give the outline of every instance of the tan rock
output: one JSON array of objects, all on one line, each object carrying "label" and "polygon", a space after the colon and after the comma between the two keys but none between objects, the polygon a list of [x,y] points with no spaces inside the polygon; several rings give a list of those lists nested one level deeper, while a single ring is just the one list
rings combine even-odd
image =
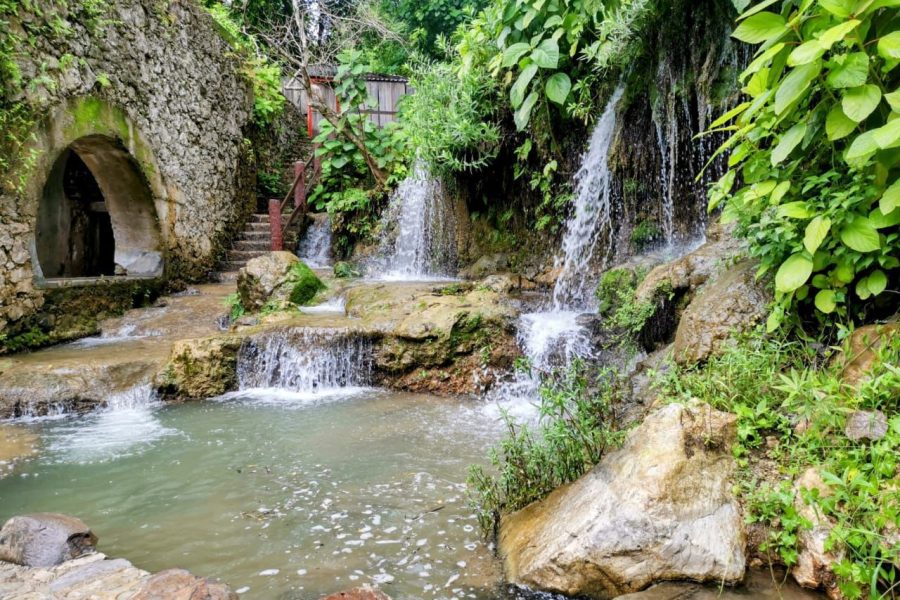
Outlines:
[{"label": "tan rock", "polygon": [[225,584],[198,577],[183,569],[170,569],[160,572],[147,579],[138,592],[130,600],[236,600],[239,596],[230,590]]},{"label": "tan rock", "polygon": [[390,597],[383,593],[377,588],[367,585],[362,586],[322,597],[320,600],[390,600]]},{"label": "tan rock", "polygon": [[866,379],[876,365],[878,352],[885,340],[897,334],[900,329],[900,322],[895,320],[887,323],[863,326],[855,330],[850,337],[848,352],[837,359],[843,361],[843,367],[842,376],[845,382],[857,388]]},{"label": "tan rock", "polygon": [[285,300],[289,298],[291,290],[284,285],[289,272],[294,265],[301,262],[293,253],[284,251],[271,252],[250,260],[239,272],[237,282],[238,293],[242,304],[245,309],[254,312],[262,308],[270,299]]},{"label": "tan rock", "polygon": [[803,498],[803,490],[818,490],[819,496],[824,498],[831,495],[831,491],[814,468],[806,470],[794,484],[795,496],[794,504],[800,517],[809,521],[813,526],[809,529],[801,529],[798,534],[798,542],[799,552],[797,564],[791,569],[791,574],[801,586],[813,589],[824,589],[831,600],[840,600],[843,596],[837,586],[836,577],[833,572],[833,566],[843,558],[843,552],[839,550],[826,551],[826,543],[834,524],[813,505],[806,503]]},{"label": "tan rock", "polygon": [[755,265],[749,261],[744,261],[730,269],[700,289],[682,314],[676,332],[674,343],[674,357],[677,362],[685,364],[703,361],[720,352],[727,341],[736,333],[746,331],[759,322],[766,314],[771,295],[755,278]]},{"label": "tan rock", "polygon": [[242,342],[241,336],[217,336],[199,339],[181,340],[174,344],[167,366],[157,378],[156,385],[170,394],[185,399],[196,399],[217,396],[233,389],[237,383],[237,355]]},{"label": "tan rock", "polygon": [[592,471],[574,483],[552,492],[547,498],[505,518],[501,523],[499,546],[509,582],[543,591],[602,599],[639,591],[656,582],[671,580],[714,581],[732,585],[743,579],[746,561],[743,525],[737,501],[731,492],[734,460],[729,450],[735,436],[735,417],[700,404],[689,406],[671,404],[653,413],[636,429],[632,431],[621,449],[608,455]]}]

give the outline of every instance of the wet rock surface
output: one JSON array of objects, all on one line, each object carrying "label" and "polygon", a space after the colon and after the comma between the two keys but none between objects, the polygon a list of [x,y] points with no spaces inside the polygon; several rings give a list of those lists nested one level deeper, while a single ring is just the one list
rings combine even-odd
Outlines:
[{"label": "wet rock surface", "polygon": [[701,362],[718,353],[733,335],[750,329],[765,317],[772,296],[755,277],[756,265],[748,260],[730,268],[700,289],[682,313],[675,335],[673,354],[676,361],[682,364]]},{"label": "wet rock surface", "polygon": [[606,456],[592,471],[572,484],[556,490],[545,499],[505,518],[500,527],[499,547],[509,582],[538,590],[603,599],[639,591],[654,583],[670,580],[712,581],[737,585],[745,574],[744,533],[739,507],[731,489],[735,463],[729,451],[735,435],[735,417],[701,404],[686,406],[671,404],[651,414],[638,428],[632,431],[621,449]]},{"label": "wet rock surface", "polygon": [[377,588],[368,585],[362,586],[322,597],[321,600],[390,600],[389,596],[382,592]]},{"label": "wet rock surface", "polygon": [[238,595],[230,590],[225,584],[194,576],[190,572],[183,569],[168,569],[152,576],[143,583],[138,591],[130,600],[237,600]]},{"label": "wet rock surface", "polygon": [[10,518],[0,530],[0,560],[27,567],[50,567],[93,552],[97,539],[85,523],[76,518],[56,513],[36,513]]},{"label": "wet rock surface", "polygon": [[0,479],[8,475],[19,461],[36,454],[39,440],[37,434],[23,427],[17,425],[0,423]]}]

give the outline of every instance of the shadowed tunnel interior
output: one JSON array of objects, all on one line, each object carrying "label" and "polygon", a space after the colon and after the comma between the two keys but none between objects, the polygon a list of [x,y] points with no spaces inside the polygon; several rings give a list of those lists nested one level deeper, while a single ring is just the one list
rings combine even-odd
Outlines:
[{"label": "shadowed tunnel interior", "polygon": [[118,275],[143,276],[160,276],[163,265],[159,228],[151,192],[134,159],[116,139],[97,135],[80,138],[63,151],[54,164],[43,191],[37,220],[36,247],[42,275],[47,279],[109,276]]}]

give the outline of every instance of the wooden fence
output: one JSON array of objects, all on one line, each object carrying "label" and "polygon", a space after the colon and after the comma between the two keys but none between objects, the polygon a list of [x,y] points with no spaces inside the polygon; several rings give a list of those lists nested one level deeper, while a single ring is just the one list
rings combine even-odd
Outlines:
[{"label": "wooden fence", "polygon": [[[375,106],[365,111],[372,122],[381,127],[395,120],[399,101],[405,95],[412,92],[405,78],[385,75],[369,74],[366,78],[366,87],[370,98]],[[319,132],[319,125],[323,119],[322,115],[311,107],[307,101],[305,90],[298,79],[287,79],[282,86],[285,97],[301,111],[307,115],[307,127],[311,138]],[[340,110],[339,102],[334,93],[332,77],[326,74],[314,77],[312,82],[317,92],[328,105]]]}]

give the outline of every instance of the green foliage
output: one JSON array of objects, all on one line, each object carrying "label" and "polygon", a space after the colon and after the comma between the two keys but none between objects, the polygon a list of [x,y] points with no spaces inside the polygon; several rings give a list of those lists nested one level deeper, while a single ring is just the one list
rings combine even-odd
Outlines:
[{"label": "green foliage", "polygon": [[291,268],[287,278],[287,285],[291,285],[291,292],[289,298],[291,303],[302,306],[310,302],[316,295],[320,291],[327,287],[305,263],[299,262],[294,264]]},{"label": "green foliage", "polygon": [[[516,422],[509,414],[503,416],[509,433],[490,454],[490,461],[497,473],[493,475],[480,466],[471,466],[468,480],[470,500],[485,534],[494,530],[502,514],[512,512],[540,499],[559,486],[577,479],[601,459],[606,450],[617,445],[623,434],[615,429],[612,405],[620,396],[619,381],[613,372],[590,373],[585,365],[576,361],[566,370],[550,374],[541,387],[540,420],[537,430]],[[594,375],[592,382],[588,375]]]},{"label": "green foliage", "polygon": [[380,5],[383,12],[402,25],[405,35],[411,44],[425,54],[435,58],[441,57],[445,49],[442,43],[442,37],[453,33],[462,23],[467,23],[486,4],[486,0],[382,0]]},{"label": "green foliage", "polygon": [[[797,311],[814,311],[823,322],[834,316],[859,317],[865,310],[867,300],[884,294],[900,270],[900,183],[897,179],[900,137],[900,97],[898,91],[896,38],[900,37],[896,8],[892,3],[872,2],[784,0],[757,4],[741,16],[734,37],[760,46],[755,59],[740,76],[748,99],[713,123],[710,130],[734,132],[715,154],[730,151],[729,170],[710,192],[710,209],[724,203],[723,220],[738,222],[738,232],[750,241],[750,253],[760,261],[760,274],[774,273],[776,299],[768,324],[773,331]],[[744,185],[732,192],[738,181]]]},{"label": "green foliage", "polygon": [[261,126],[269,124],[282,113],[286,101],[282,92],[282,76],[281,67],[266,56],[261,50],[254,36],[246,31],[242,25],[240,14],[217,2],[208,2],[206,8],[218,26],[221,35],[229,44],[241,62],[241,74],[252,84],[254,96],[254,120]]},{"label": "green foliage", "polygon": [[400,108],[401,133],[408,147],[414,150],[417,157],[428,165],[432,173],[441,174],[475,170],[484,166],[496,156],[499,144],[499,132],[495,116],[498,98],[496,82],[483,71],[475,70],[460,72],[450,63],[435,63],[417,66],[409,83],[417,92],[403,98]]},{"label": "green foliage", "polygon": [[[797,558],[799,533],[812,525],[797,512],[803,502],[834,523],[825,547],[844,552],[845,558],[834,568],[842,592],[849,598],[894,598],[900,560],[900,547],[890,544],[887,535],[900,528],[900,506],[896,503],[900,461],[900,338],[887,334],[878,349],[867,377],[854,387],[841,377],[845,362],[856,358],[845,345],[842,359],[818,355],[814,344],[756,335],[748,336],[700,368],[673,368],[658,379],[661,395],[676,402],[696,398],[738,415],[738,442],[733,451],[741,468],[740,487],[745,495],[749,522],[761,525],[767,533],[762,549],[775,562],[793,565]],[[874,441],[853,441],[844,434],[847,416],[857,410],[882,410],[889,424],[885,437]],[[827,494],[812,489],[795,492],[791,479],[814,465],[828,487]],[[778,474],[760,479],[760,460],[776,465]]]},{"label": "green foliage", "polygon": [[652,317],[655,311],[655,304],[648,302],[638,302],[636,295],[636,289],[647,273],[646,269],[617,268],[606,271],[601,278],[595,293],[599,303],[599,314],[605,318],[605,322],[610,328],[623,330],[628,336],[634,336],[640,333],[648,319]]},{"label": "green foliage", "polygon": [[246,311],[241,302],[239,294],[235,292],[226,296],[223,301],[223,305],[228,309],[228,314],[232,321],[236,320],[244,316]]},{"label": "green foliage", "polygon": [[50,336],[44,331],[37,326],[33,326],[24,332],[11,336],[4,335],[0,336],[0,353],[14,353],[47,345],[51,340]]},{"label": "green foliage", "polygon": [[632,231],[630,237],[630,241],[635,251],[640,252],[654,244],[660,237],[661,232],[656,222],[649,219],[644,219],[639,221]]},{"label": "green foliage", "polygon": [[333,270],[335,277],[343,279],[360,277],[361,273],[357,268],[348,262],[341,261],[334,264]]},{"label": "green foliage", "polygon": [[277,171],[262,170],[257,173],[257,196],[264,198],[283,198],[287,191],[287,186],[284,181],[282,175]]}]

